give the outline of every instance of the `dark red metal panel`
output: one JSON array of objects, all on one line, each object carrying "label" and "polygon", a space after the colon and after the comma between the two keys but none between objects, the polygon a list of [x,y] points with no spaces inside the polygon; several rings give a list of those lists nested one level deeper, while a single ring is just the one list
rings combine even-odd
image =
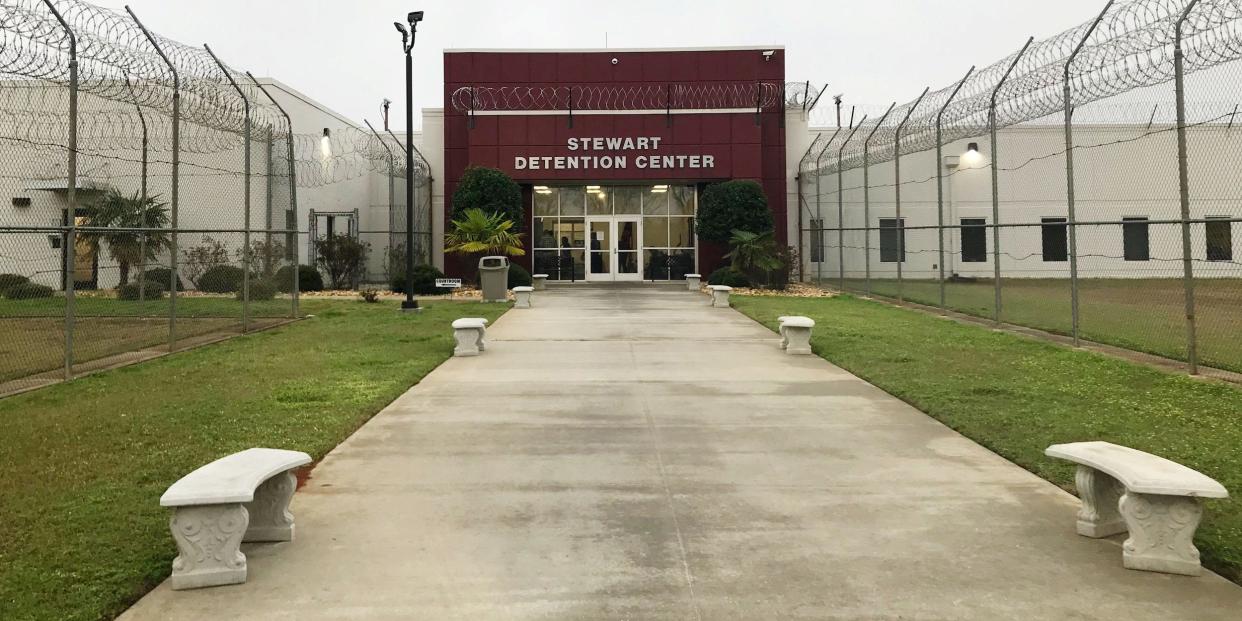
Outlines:
[{"label": "dark red metal panel", "polygon": [[[778,85],[784,81],[784,50],[774,50],[770,60],[764,60],[762,47],[748,50],[620,52],[478,52],[445,54],[445,168],[446,214],[451,212],[451,196],[462,173],[470,165],[494,166],[509,173],[524,186],[524,199],[529,206],[532,186],[539,183],[598,181],[608,183],[635,181],[702,184],[731,179],[752,179],[761,181],[777,224],[778,238],[785,244],[785,130],[781,123],[783,112],[773,107],[764,111],[757,125],[753,111],[755,86],[760,81]],[[508,88],[507,94],[531,95],[523,105],[533,106],[500,114],[476,114],[471,128],[466,110],[453,106],[452,97],[457,88]],[[643,93],[642,97],[626,96],[603,101],[621,101],[627,108],[611,114],[584,113],[586,89],[606,89],[612,86]],[[555,168],[556,158],[607,156],[626,160],[624,167]],[[663,109],[670,91],[679,105],[744,108],[744,112],[674,114],[671,124]],[[634,149],[571,149],[570,141],[596,138],[633,142]],[[700,245],[700,270],[709,271],[721,264],[725,248],[705,243]],[[570,127],[568,87],[574,87],[577,109]],[[519,158],[539,158],[537,170],[517,167]],[[672,157],[673,167],[664,166],[666,157]],[[450,261],[450,271],[457,270],[456,261]],[[641,137],[648,148],[637,148]]]}]

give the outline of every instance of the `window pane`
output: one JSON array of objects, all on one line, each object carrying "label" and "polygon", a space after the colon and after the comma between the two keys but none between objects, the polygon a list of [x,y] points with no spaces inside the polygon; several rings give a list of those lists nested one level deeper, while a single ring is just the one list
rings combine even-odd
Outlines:
[{"label": "window pane", "polygon": [[615,214],[637,214],[641,213],[641,197],[643,192],[640,188],[634,187],[615,187],[607,189],[613,193],[613,208]]},{"label": "window pane", "polygon": [[670,279],[675,280],[684,280],[686,275],[695,271],[695,258],[693,250],[671,250],[669,253],[669,263]]},{"label": "window pane", "polygon": [[533,273],[539,273],[548,274],[550,280],[563,280],[559,276],[560,267],[559,264],[560,251],[535,251],[533,254]]},{"label": "window pane", "polygon": [[611,215],[612,212],[607,189],[602,188],[593,191],[589,189],[586,193],[587,215]]},{"label": "window pane", "polygon": [[1211,261],[1232,261],[1233,257],[1232,244],[1232,223],[1226,220],[1213,218],[1208,219],[1217,221],[1209,221],[1205,223],[1206,235],[1207,259]]},{"label": "window pane", "polygon": [[658,188],[649,188],[643,195],[643,213],[646,215],[666,215],[669,211],[669,195],[670,191],[668,186],[661,186]]},{"label": "window pane", "polygon": [[695,188],[692,186],[675,186],[670,188],[670,209],[669,213],[673,215],[695,215]]},{"label": "window pane", "polygon": [[582,218],[562,218],[557,229],[557,236],[558,246],[551,246],[565,248],[584,248],[586,243],[585,222]]},{"label": "window pane", "polygon": [[557,218],[534,218],[534,229],[532,233],[533,238],[536,248],[554,248],[558,247],[556,234],[557,222]]},{"label": "window pane", "polygon": [[905,262],[904,229],[904,218],[900,224],[897,219],[881,219],[879,224],[880,250],[880,261],[890,263]]},{"label": "window pane", "polygon": [[811,229],[810,234],[810,262],[815,263],[823,263],[823,243],[824,239],[822,227],[823,227],[823,221],[819,219],[810,219],[810,225]]},{"label": "window pane", "polygon": [[985,262],[987,253],[987,232],[985,219],[962,219],[961,240],[961,253],[963,262]]},{"label": "window pane", "polygon": [[557,195],[556,191],[551,189],[546,191],[535,190],[533,201],[533,215],[537,217],[546,216],[556,217],[557,213]]},{"label": "window pane", "polygon": [[579,216],[583,215],[586,201],[585,192],[583,187],[561,187],[559,191],[560,212],[562,216]]},{"label": "window pane", "polygon": [[644,280],[658,281],[670,279],[669,267],[670,257],[667,251],[662,249],[649,249],[644,252]]},{"label": "window pane", "polygon": [[663,248],[668,247],[668,218],[664,217],[645,217],[643,227],[643,245],[646,247]]},{"label": "window pane", "polygon": [[672,217],[670,221],[669,247],[678,248],[691,248],[695,246],[694,229],[694,219],[686,217]]},{"label": "window pane", "polygon": [[1044,262],[1062,262],[1068,260],[1067,227],[1065,218],[1042,218],[1042,254]]},{"label": "window pane", "polygon": [[1149,261],[1150,254],[1147,217],[1132,217],[1123,219],[1123,235],[1124,257],[1126,261]]}]

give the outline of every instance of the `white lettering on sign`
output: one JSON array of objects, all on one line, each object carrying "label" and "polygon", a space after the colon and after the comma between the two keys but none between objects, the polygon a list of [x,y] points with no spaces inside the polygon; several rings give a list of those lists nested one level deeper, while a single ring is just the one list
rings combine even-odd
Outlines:
[{"label": "white lettering on sign", "polygon": [[[572,137],[567,139],[566,148],[571,152],[599,152],[638,151],[643,153],[632,158],[633,165],[639,169],[715,169],[715,155],[699,154],[667,155],[652,153],[660,150],[663,137],[653,136],[649,137]],[[627,169],[632,161],[628,155],[615,154],[598,155],[538,156],[514,156],[514,170],[544,170]]]}]

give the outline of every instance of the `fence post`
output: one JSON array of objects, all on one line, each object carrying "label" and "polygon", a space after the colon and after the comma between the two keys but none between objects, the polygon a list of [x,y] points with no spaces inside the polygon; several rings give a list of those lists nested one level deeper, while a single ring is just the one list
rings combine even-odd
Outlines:
[{"label": "fence post", "polygon": [[835,139],[843,129],[838,125],[837,129],[825,144],[816,157],[815,162],[816,186],[816,220],[818,228],[818,256],[820,260],[816,265],[816,281],[817,287],[822,287],[822,266],[825,258],[824,237],[824,224],[822,216],[822,203],[821,180],[823,173],[821,159]]},{"label": "fence post", "polygon": [[888,108],[864,141],[863,157],[864,205],[864,231],[865,239],[864,244],[865,266],[865,287],[866,295],[870,296],[872,292],[870,261],[870,207],[869,184],[869,152],[870,142],[896,106],[894,101]]},{"label": "fence post", "polygon": [[1115,1],[1109,0],[1104,8],[1085,33],[1069,57],[1064,67],[1063,82],[1065,150],[1066,156],[1067,192],[1067,225],[1070,269],[1072,337],[1075,348],[1080,345],[1080,325],[1076,203],[1075,199],[1074,146],[1072,117],[1074,112],[1072,99],[1071,70],[1073,63]]},{"label": "fence post", "polygon": [[999,161],[997,131],[996,101],[1000,90],[1006,82],[1034,40],[1031,36],[1014,58],[1007,70],[992,91],[989,103],[988,116],[991,153],[991,185],[993,220],[992,225],[993,235],[994,307],[993,318],[996,323],[1000,323],[1002,304],[1002,290],[1000,261],[1001,255],[999,201]]},{"label": "fence post", "polygon": [[248,98],[227,69],[206,43],[204,48],[242,100],[244,112],[243,144],[244,148],[244,179],[243,183],[244,199],[243,203],[244,213],[243,249],[242,310],[242,321],[241,330],[243,334],[249,332],[250,316],[250,277],[253,254],[250,240],[251,212],[251,105]]},{"label": "fence post", "polygon": [[287,145],[289,172],[290,206],[291,218],[287,217],[285,227],[292,231],[291,240],[293,265],[291,294],[292,300],[292,317],[296,318],[299,314],[300,260],[298,252],[298,237],[296,213],[297,209],[296,180],[296,171],[293,128],[291,118],[285,110],[250,72],[245,73],[260,91],[266,96],[285,118],[288,126]]},{"label": "fence post", "polygon": [[265,151],[265,201],[264,274],[269,277],[273,276],[272,255],[272,246],[273,242],[272,231],[273,227],[272,210],[274,201],[273,190],[273,171],[274,126],[268,124]]},{"label": "fence post", "polygon": [[[388,170],[386,171],[388,180],[388,201],[389,231],[388,236],[389,250],[387,259],[388,268],[391,272],[393,256],[392,250],[393,246],[393,231],[395,227],[394,217],[393,200],[395,196],[394,179],[395,167],[395,156],[393,152],[385,143],[381,135],[379,134],[368,120],[363,120],[379,142],[380,146],[388,153]],[[393,279],[393,274],[387,274],[390,284]],[[406,249],[407,252],[412,252],[413,249]]]},{"label": "fence post", "polygon": [[895,210],[895,216],[898,229],[898,237],[899,253],[897,265],[898,285],[898,303],[904,303],[903,274],[903,267],[906,257],[906,240],[904,223],[902,218],[901,201],[901,179],[900,168],[901,146],[901,133],[911,117],[931,88],[927,86],[908,111],[902,121],[895,130],[894,138]]},{"label": "fence post", "polygon": [[935,131],[936,147],[937,212],[938,218],[937,232],[938,236],[938,251],[939,303],[942,311],[947,310],[945,273],[944,220],[944,210],[943,173],[944,168],[943,149],[943,118],[946,111],[975,70],[975,66],[971,66],[965,75],[957,84],[937,114]]},{"label": "fence post", "polygon": [[179,74],[175,65],[164,52],[155,39],[127,5],[125,9],[172,73],[173,81],[172,124],[171,184],[170,199],[170,236],[169,331],[168,352],[174,352],[176,344],[176,311],[178,272],[178,227],[180,148],[180,85]]},{"label": "fence post", "polygon": [[76,222],[77,202],[76,192],[78,160],[78,101],[79,81],[76,36],[66,21],[50,0],[43,1],[65,31],[69,45],[69,121],[67,179],[67,208],[64,262],[62,272],[63,286],[65,294],[64,333],[64,380],[70,380],[73,376],[74,352],[74,338],[76,319],[75,288],[77,226]]},{"label": "fence post", "polygon": [[[133,91],[132,81],[126,76],[126,86],[135,102],[135,106],[142,130],[141,144],[140,197],[145,201],[148,195],[149,142],[148,127],[141,105],[137,103],[137,98]],[[138,281],[139,303],[145,302],[146,265],[147,243],[147,231],[143,230],[139,234]],[[145,229],[149,227],[145,214],[140,223],[141,228]]]},{"label": "fence post", "polygon": [[839,258],[839,288],[841,292],[845,292],[845,278],[844,261],[845,257],[844,240],[844,235],[843,186],[843,153],[849,142],[857,131],[865,122],[868,116],[864,116],[855,126],[851,121],[851,130],[844,140],[838,152],[837,163],[838,198],[838,236]]},{"label": "fence post", "polygon": [[1198,4],[1198,0],[1190,0],[1175,25],[1174,52],[1175,87],[1179,176],[1179,192],[1183,254],[1183,276],[1187,337],[1187,352],[1188,372],[1193,375],[1198,374],[1198,366],[1195,299],[1192,249],[1190,237],[1190,215],[1188,151],[1186,128],[1184,57],[1182,46],[1183,38],[1183,26],[1193,8]]}]

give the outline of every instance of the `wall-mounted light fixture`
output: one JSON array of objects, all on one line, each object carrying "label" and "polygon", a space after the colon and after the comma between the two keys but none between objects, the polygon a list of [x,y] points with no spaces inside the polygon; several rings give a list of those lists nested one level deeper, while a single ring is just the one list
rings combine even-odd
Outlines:
[{"label": "wall-mounted light fixture", "polygon": [[770,61],[776,50],[767,50],[762,52],[765,62]]},{"label": "wall-mounted light fixture", "polygon": [[323,136],[321,139],[321,155],[325,160],[331,158],[331,136],[330,129],[325,127],[323,130]]},{"label": "wall-mounted light fixture", "polygon": [[968,143],[967,150],[968,153],[976,154],[979,153],[979,144],[976,142]]}]

